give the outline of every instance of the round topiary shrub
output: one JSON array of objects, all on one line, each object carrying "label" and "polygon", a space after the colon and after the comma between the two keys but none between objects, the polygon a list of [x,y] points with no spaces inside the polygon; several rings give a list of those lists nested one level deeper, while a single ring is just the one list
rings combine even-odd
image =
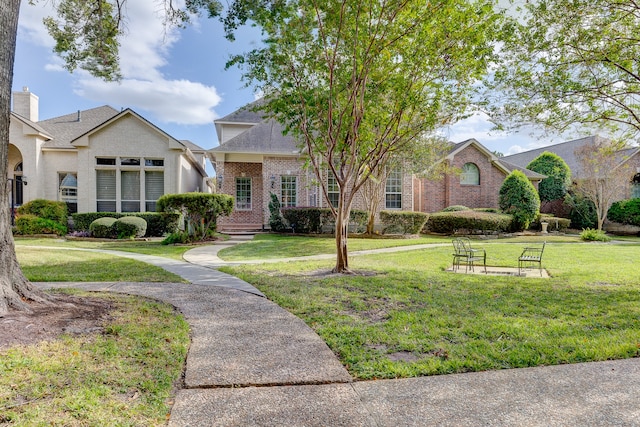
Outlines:
[{"label": "round topiary shrub", "polygon": [[111,217],[104,217],[95,220],[91,223],[89,229],[92,237],[101,238],[113,238],[116,236],[113,225],[117,220]]},{"label": "round topiary shrub", "polygon": [[567,192],[571,184],[571,172],[569,167],[561,157],[554,153],[545,151],[526,166],[530,170],[548,176],[539,183],[538,191],[541,201],[547,202],[563,198]]},{"label": "round topiary shrub", "polygon": [[503,212],[513,216],[513,225],[516,230],[526,230],[539,214],[540,204],[540,198],[534,186],[524,174],[524,173],[518,170],[513,170],[504,181],[499,191],[499,206]]},{"label": "round topiary shrub", "polygon": [[113,230],[118,239],[130,239],[136,237],[142,237],[146,234],[147,222],[143,218],[132,216],[126,216],[118,219],[113,223]]}]

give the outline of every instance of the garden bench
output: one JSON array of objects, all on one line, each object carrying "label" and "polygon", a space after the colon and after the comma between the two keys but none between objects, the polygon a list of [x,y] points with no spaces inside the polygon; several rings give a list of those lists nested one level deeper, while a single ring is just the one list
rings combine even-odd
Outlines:
[{"label": "garden bench", "polygon": [[453,255],[453,272],[457,271],[460,267],[460,265],[464,263],[465,267],[465,274],[469,268],[474,272],[474,266],[476,262],[482,262],[485,274],[487,273],[486,266],[486,251],[483,249],[476,249],[471,247],[470,239],[466,238],[457,238],[452,241],[455,251]]},{"label": "garden bench", "polygon": [[540,246],[532,247],[525,247],[523,251],[518,259],[518,274],[521,275],[522,270],[529,266],[537,264],[542,277],[542,265],[541,267],[542,258],[546,242],[542,242],[544,243]]}]

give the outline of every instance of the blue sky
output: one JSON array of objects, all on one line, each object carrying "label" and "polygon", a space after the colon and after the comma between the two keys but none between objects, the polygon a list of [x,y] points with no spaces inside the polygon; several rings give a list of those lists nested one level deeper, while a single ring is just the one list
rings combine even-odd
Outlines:
[{"label": "blue sky", "polygon": [[[116,109],[131,108],[177,139],[187,139],[207,149],[218,145],[213,120],[225,116],[255,99],[254,90],[244,87],[237,69],[225,70],[224,65],[230,54],[245,52],[260,40],[258,32],[248,29],[234,43],[226,42],[220,23],[216,20],[201,19],[187,29],[165,32],[157,13],[158,5],[154,0],[127,1],[127,33],[121,44],[121,66],[124,78],[120,83],[105,83],[80,70],[70,74],[61,67],[62,61],[52,53],[53,42],[42,23],[43,16],[53,15],[50,2],[39,2],[34,6],[23,0],[20,16],[13,86],[13,91],[21,91],[25,85],[39,97],[40,120],[108,104]],[[479,114],[442,131],[454,143],[474,137],[489,149],[511,154],[547,145],[558,140],[538,140],[525,134],[508,134],[490,131],[492,125]]]}]

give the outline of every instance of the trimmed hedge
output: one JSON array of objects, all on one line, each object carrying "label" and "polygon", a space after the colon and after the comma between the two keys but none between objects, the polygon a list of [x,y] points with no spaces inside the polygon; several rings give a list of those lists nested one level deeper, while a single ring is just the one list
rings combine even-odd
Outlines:
[{"label": "trimmed hedge", "polygon": [[18,234],[24,235],[47,234],[55,234],[59,236],[65,235],[68,228],[51,219],[38,217],[31,214],[21,214],[16,220],[16,230]]},{"label": "trimmed hedge", "polygon": [[35,199],[20,206],[17,210],[17,215],[31,215],[57,222],[57,223],[66,228],[67,224],[68,212],[66,202],[61,202],[42,199]]},{"label": "trimmed hedge", "polygon": [[294,232],[303,233],[321,233],[322,229],[323,210],[331,211],[327,209],[323,209],[312,207],[293,207],[291,208],[285,208],[281,209],[282,215]]},{"label": "trimmed hedge", "polygon": [[607,217],[610,221],[636,226],[640,226],[640,198],[635,198],[633,199],[623,200],[613,203],[608,212]]},{"label": "trimmed hedge", "polygon": [[111,239],[116,237],[115,231],[113,226],[117,219],[112,217],[104,217],[94,220],[90,225],[89,230],[92,237],[101,238],[107,238]]},{"label": "trimmed hedge", "polygon": [[424,212],[401,211],[381,211],[379,215],[383,226],[383,234],[390,230],[398,230],[402,232],[402,234],[419,234],[430,216]]},{"label": "trimmed hedge", "polygon": [[[335,229],[335,220],[330,209],[326,208],[308,207],[294,207],[290,208],[281,208],[282,215],[288,226],[298,233],[322,233],[325,228]],[[361,233],[365,231],[368,220],[368,211],[352,209],[350,213],[350,218],[349,223],[356,233]]]},{"label": "trimmed hedge", "polygon": [[133,216],[125,216],[117,219],[113,225],[114,233],[118,239],[129,239],[137,237],[143,237],[146,233],[147,225],[146,221],[142,218]]},{"label": "trimmed hedge", "polygon": [[451,205],[453,206],[449,206],[441,210],[443,211],[440,212],[447,212],[464,211],[469,210],[471,209],[467,207],[462,205]]},{"label": "trimmed hedge", "polygon": [[471,232],[480,232],[484,234],[487,232],[506,232],[511,230],[513,218],[511,215],[485,212],[471,211],[439,212],[430,214],[426,224],[426,229],[431,232],[446,234],[453,234],[460,230],[468,230]]},{"label": "trimmed hedge", "polygon": [[78,213],[72,214],[74,225],[74,230],[79,231],[84,231],[89,232],[91,223],[97,219],[105,217],[120,218],[128,216],[139,217],[145,220],[147,224],[147,228],[144,237],[160,237],[175,232],[178,228],[178,222],[181,214],[173,213],[156,213],[152,212],[134,213],[120,213],[98,212],[92,212],[90,213]]},{"label": "trimmed hedge", "polygon": [[555,217],[551,215],[546,215],[542,214],[544,215],[540,215],[539,219],[532,223],[532,228],[541,229],[541,222],[548,222],[547,231],[566,231],[570,227],[571,221],[570,219],[566,218]]}]

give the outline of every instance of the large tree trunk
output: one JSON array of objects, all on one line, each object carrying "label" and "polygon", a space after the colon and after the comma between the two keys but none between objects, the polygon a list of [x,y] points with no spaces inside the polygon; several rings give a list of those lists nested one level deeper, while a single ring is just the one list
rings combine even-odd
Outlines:
[{"label": "large tree trunk", "polygon": [[7,178],[10,113],[10,105],[18,19],[20,4],[20,0],[1,0],[0,5],[0,317],[4,315],[10,308],[28,310],[27,301],[43,301],[47,299],[44,294],[31,285],[24,276],[17,261],[11,227],[11,215],[9,203],[9,182]]}]

